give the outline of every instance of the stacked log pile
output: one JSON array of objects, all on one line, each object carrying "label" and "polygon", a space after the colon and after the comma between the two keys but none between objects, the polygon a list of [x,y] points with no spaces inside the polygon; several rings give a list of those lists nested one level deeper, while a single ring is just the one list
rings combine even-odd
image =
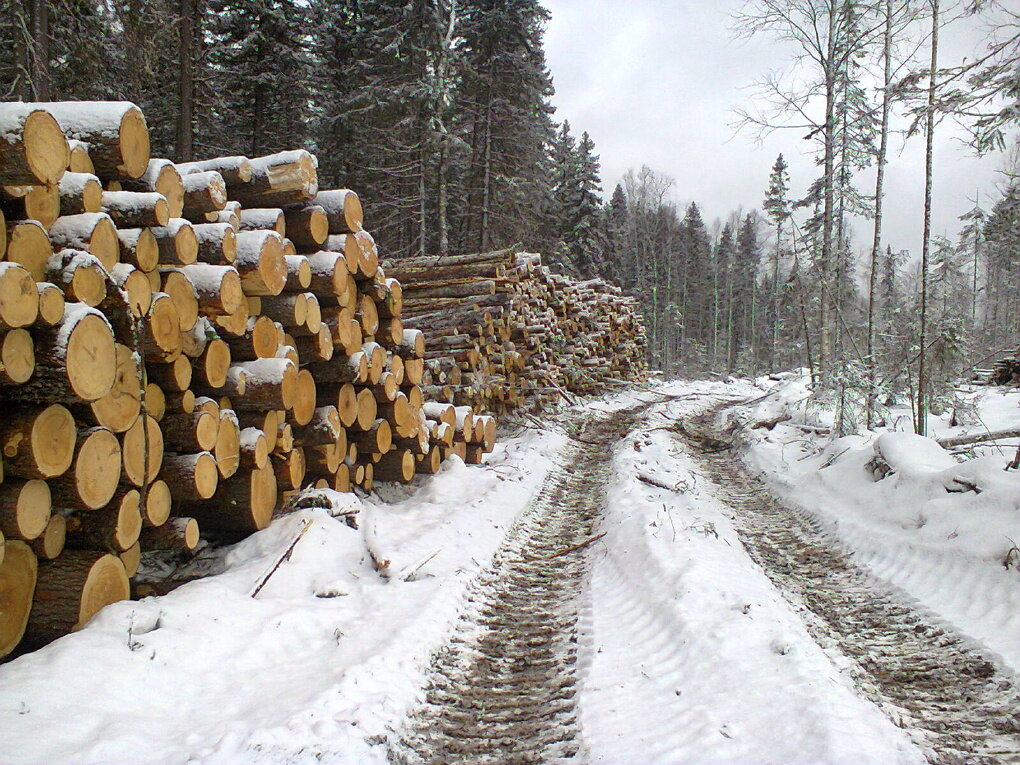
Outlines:
[{"label": "stacked log pile", "polygon": [[404,281],[404,324],[427,331],[429,340],[426,356],[432,383],[425,392],[433,399],[500,413],[523,405],[536,409],[566,393],[595,393],[614,383],[643,380],[647,372],[645,331],[636,300],[623,295],[618,287],[599,279],[578,281],[551,272],[541,261],[541,255],[506,250],[481,254],[383,260],[388,273]]},{"label": "stacked log pile", "polygon": [[429,401],[434,356],[419,325],[404,326],[402,284],[381,268],[355,192],[318,189],[315,157],[301,150],[258,158],[228,157],[184,164],[150,157],[145,117],[132,103],[0,104],[0,398],[5,416],[0,424],[0,658],[19,646],[37,646],[79,627],[104,605],[126,597],[143,550],[190,551],[202,535],[232,540],[264,527],[292,494],[306,485],[370,489],[376,481],[410,481],[416,473],[433,473],[451,453],[475,463],[494,446],[495,421],[466,405]]}]

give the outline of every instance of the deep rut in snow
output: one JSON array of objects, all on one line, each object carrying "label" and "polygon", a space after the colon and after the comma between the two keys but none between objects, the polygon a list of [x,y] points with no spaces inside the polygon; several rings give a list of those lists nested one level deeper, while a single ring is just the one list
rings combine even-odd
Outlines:
[{"label": "deep rut in snow", "polygon": [[571,549],[591,539],[593,526],[603,507],[614,447],[649,404],[644,404],[629,410],[601,416],[586,415],[586,419],[568,424],[569,442],[535,499],[514,527],[493,562],[477,581],[451,644],[434,657],[425,703],[412,714],[409,725],[390,746],[390,760],[397,763],[482,762],[517,763],[548,762],[577,755],[579,746],[574,705],[578,601],[587,570],[585,548]]},{"label": "deep rut in snow", "polygon": [[805,614],[805,621],[822,647],[834,648],[848,658],[856,683],[894,722],[909,731],[932,763],[987,763],[1020,762],[1020,696],[1013,676],[999,668],[977,647],[913,605],[905,597],[868,574],[812,518],[777,501],[759,479],[749,474],[732,452],[713,439],[709,426],[719,406],[697,420],[698,431],[685,434],[693,457],[716,487],[714,494],[728,506],[745,547],[777,587]]}]

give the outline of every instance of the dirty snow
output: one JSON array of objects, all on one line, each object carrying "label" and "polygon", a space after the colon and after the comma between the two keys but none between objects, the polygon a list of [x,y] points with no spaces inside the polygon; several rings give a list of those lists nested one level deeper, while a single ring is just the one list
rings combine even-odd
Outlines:
[{"label": "dirty snow", "polygon": [[[85,629],[0,668],[0,763],[210,763],[314,761],[319,753],[336,762],[385,762],[385,749],[379,745],[415,699],[423,671],[455,621],[471,577],[491,558],[507,528],[539,486],[562,437],[551,432],[503,440],[483,467],[467,466],[455,456],[445,463],[440,474],[409,491],[397,486],[387,491],[392,503],[365,500],[359,531],[321,510],[305,510],[286,516],[231,549],[220,574],[182,586],[166,596],[116,604],[102,611]],[[379,576],[369,560],[362,529],[370,525],[396,574],[406,571],[410,581]],[[311,526],[256,599],[250,595],[306,523]]]},{"label": "dirty snow", "polygon": [[[746,553],[723,509],[667,427],[711,403],[761,394],[748,385],[672,385],[672,392],[686,397],[656,408],[655,415],[623,442],[615,459],[615,478],[600,531],[607,532],[592,555],[593,571],[584,623],[583,685],[578,704],[588,761],[607,763],[894,763],[925,762],[905,734],[853,690],[850,682],[810,636],[798,615]],[[663,489],[641,481],[639,475],[670,488]]]}]

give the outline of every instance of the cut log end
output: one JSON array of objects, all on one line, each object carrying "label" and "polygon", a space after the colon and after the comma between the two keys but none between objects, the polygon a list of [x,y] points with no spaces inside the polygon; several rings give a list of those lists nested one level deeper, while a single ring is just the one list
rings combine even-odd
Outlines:
[{"label": "cut log end", "polygon": [[35,110],[24,121],[23,140],[27,165],[37,182],[44,184],[55,184],[61,179],[70,161],[70,155],[68,143],[58,122],[47,111]]}]

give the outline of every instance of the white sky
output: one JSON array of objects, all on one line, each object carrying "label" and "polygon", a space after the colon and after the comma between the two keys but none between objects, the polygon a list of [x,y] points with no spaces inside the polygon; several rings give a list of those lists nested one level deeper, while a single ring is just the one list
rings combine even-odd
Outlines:
[{"label": "white sky", "polygon": [[[801,196],[817,171],[809,152],[813,144],[802,139],[806,130],[778,131],[757,145],[752,134],[734,131],[735,107],[751,96],[751,84],[768,70],[788,68],[786,50],[770,40],[732,40],[730,15],[744,3],[737,0],[543,0],[552,15],[547,31],[546,51],[556,90],[556,120],[568,119],[575,134],[588,130],[600,156],[606,197],[627,169],[645,164],[676,179],[675,198],[683,204],[696,200],[708,222],[737,208],[759,208],[775,156],[782,151],[790,165],[793,197]],[[985,203],[997,180],[1002,156],[976,159],[962,146],[957,127],[945,123],[936,134],[934,210],[934,233],[955,236],[960,226],[957,217],[974,206],[971,201],[980,190]],[[906,143],[895,137],[887,170],[886,243],[919,253],[922,227],[924,140],[920,135]],[[944,36],[944,64],[973,50],[981,34],[960,22]],[[857,223],[858,248],[870,241],[870,223]],[[863,190],[873,189],[872,174],[861,185]]]}]

